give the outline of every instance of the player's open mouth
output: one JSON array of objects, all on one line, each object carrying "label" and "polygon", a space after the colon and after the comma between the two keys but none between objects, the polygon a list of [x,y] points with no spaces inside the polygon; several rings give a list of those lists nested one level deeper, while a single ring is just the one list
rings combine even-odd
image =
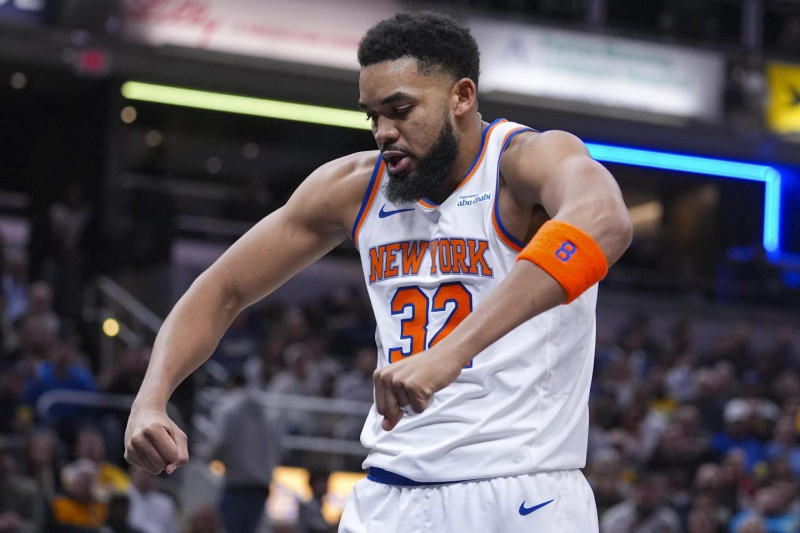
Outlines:
[{"label": "player's open mouth", "polygon": [[399,174],[406,171],[410,162],[410,157],[401,152],[395,151],[383,152],[382,156],[387,165],[389,171],[393,174]]}]

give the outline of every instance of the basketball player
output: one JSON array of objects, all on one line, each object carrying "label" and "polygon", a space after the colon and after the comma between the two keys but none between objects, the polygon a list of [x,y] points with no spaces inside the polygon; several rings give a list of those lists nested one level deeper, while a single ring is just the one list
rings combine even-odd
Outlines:
[{"label": "basketball player", "polygon": [[234,316],[348,238],[357,246],[377,322],[378,368],[374,374],[375,402],[360,437],[370,452],[364,464],[369,476],[357,484],[342,517],[340,532],[595,532],[599,529],[593,495],[579,469],[585,465],[588,424],[588,399],[594,351],[596,284],[630,244],[631,224],[615,181],[574,136],[557,130],[544,133],[501,119],[487,124],[478,112],[477,91],[479,63],[478,47],[467,30],[449,17],[430,13],[400,14],[371,28],[360,44],[359,105],[371,122],[378,150],[353,154],[324,165],[309,176],[283,207],[262,220],[195,281],[168,317],[156,341],[148,373],[132,409],[126,436],[126,458],[154,472],[170,472],[187,461],[186,435],[165,415],[165,406],[174,388],[207,358]]}]

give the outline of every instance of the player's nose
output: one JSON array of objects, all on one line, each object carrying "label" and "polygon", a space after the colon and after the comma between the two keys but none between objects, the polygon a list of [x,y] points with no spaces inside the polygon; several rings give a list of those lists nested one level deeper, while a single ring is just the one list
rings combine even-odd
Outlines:
[{"label": "player's nose", "polygon": [[379,148],[396,142],[399,138],[399,132],[393,121],[385,117],[379,117],[376,120],[373,126],[373,133]]}]

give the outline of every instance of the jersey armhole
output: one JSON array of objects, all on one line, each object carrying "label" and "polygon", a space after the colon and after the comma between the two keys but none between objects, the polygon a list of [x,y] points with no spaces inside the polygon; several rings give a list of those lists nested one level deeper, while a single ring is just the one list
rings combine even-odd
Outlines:
[{"label": "jersey armhole", "polygon": [[358,250],[358,236],[363,224],[371,209],[380,186],[385,167],[385,162],[379,155],[374,168],[359,211],[354,223],[351,235],[354,245]]},{"label": "jersey armhole", "polygon": [[500,216],[499,209],[500,166],[501,158],[511,141],[517,134],[530,131],[537,132],[533,128],[525,127],[521,127],[507,133],[502,145],[497,161],[496,186],[492,209],[492,220],[495,231],[500,240],[510,248],[516,252],[521,252],[526,243],[516,238],[503,224]]}]

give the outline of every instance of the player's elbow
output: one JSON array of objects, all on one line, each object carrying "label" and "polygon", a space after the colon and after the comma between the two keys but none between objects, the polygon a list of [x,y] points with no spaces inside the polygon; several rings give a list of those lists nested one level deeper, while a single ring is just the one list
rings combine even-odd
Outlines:
[{"label": "player's elbow", "polygon": [[602,227],[603,239],[605,245],[603,248],[609,261],[609,265],[617,261],[629,247],[632,241],[633,235],[633,225],[627,209],[623,206],[608,211],[601,215],[600,227]]}]

